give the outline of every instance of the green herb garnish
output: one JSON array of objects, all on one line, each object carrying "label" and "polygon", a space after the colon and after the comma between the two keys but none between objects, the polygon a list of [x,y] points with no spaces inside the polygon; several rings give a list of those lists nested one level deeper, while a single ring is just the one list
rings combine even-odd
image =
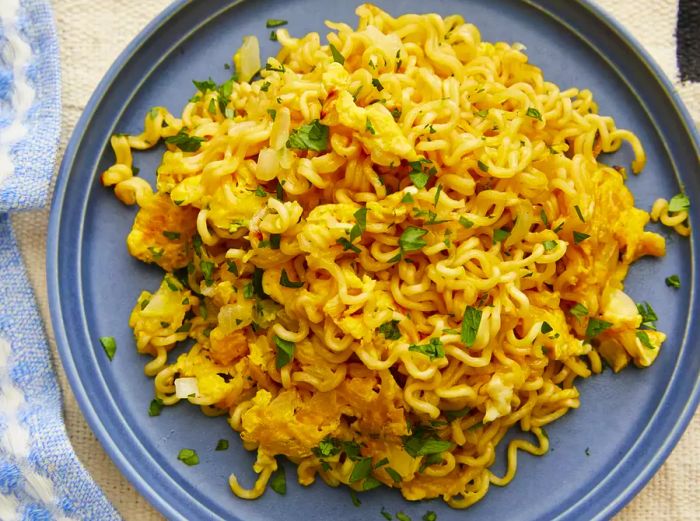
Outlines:
[{"label": "green herb garnish", "polygon": [[342,65],[344,65],[345,61],[344,57],[336,47],[331,43],[329,45],[334,62],[336,62]]},{"label": "green herb garnish", "polygon": [[602,320],[594,318],[590,318],[585,334],[586,338],[592,338],[596,337],[603,332],[612,326],[612,323]]},{"label": "green herb garnish", "polygon": [[526,112],[526,115],[532,118],[542,121],[542,117],[541,113],[536,109],[534,108],[528,108]]},{"label": "green herb garnish", "polygon": [[276,335],[273,338],[273,339],[277,348],[276,365],[277,369],[279,369],[290,363],[294,357],[295,343],[283,339]]},{"label": "green herb garnish", "polygon": [[284,267],[281,271],[280,280],[280,285],[285,287],[292,288],[300,288],[304,286],[304,281],[295,282],[290,280],[287,273]]},{"label": "green herb garnish", "polygon": [[205,141],[204,139],[196,136],[190,136],[183,128],[176,135],[165,138],[165,142],[176,146],[186,152],[194,152],[200,149],[201,143]]},{"label": "green herb garnish", "polygon": [[266,24],[266,28],[271,28],[283,26],[288,24],[288,20],[278,19],[267,19]]},{"label": "green herb garnish", "polygon": [[185,449],[181,449],[177,457],[182,462],[189,466],[197,465],[199,463],[199,459],[197,454],[195,450],[191,449]]},{"label": "green herb garnish", "polygon": [[270,482],[270,488],[278,494],[285,495],[287,490],[286,483],[286,477],[284,467],[280,465],[275,472],[271,475]]},{"label": "green herb garnish", "polygon": [[437,338],[431,338],[428,344],[419,345],[413,344],[409,346],[409,351],[417,352],[429,357],[430,360],[434,360],[436,358],[445,358],[445,352],[443,343]]},{"label": "green herb garnish", "polygon": [[112,361],[114,357],[117,348],[116,341],[114,337],[109,336],[107,337],[100,337],[99,341],[103,348],[109,360]]},{"label": "green herb garnish", "polygon": [[219,439],[215,448],[216,451],[224,451],[228,449],[229,447],[229,441],[226,439]]},{"label": "green herb garnish", "polygon": [[388,340],[396,340],[401,338],[401,333],[398,327],[399,320],[392,320],[379,326],[379,332]]},{"label": "green herb garnish", "polygon": [[164,405],[162,400],[158,398],[154,398],[150,403],[148,410],[149,417],[154,417],[160,415]]},{"label": "green herb garnish", "polygon": [[482,311],[471,306],[467,306],[464,313],[461,329],[461,339],[465,346],[469,347],[473,346],[477,336],[482,316]]},{"label": "green herb garnish", "polygon": [[286,144],[287,148],[291,148],[303,150],[310,150],[318,152],[326,151],[328,147],[329,128],[318,121],[320,120],[315,120],[310,123],[293,130]]},{"label": "green herb garnish", "polygon": [[665,278],[665,283],[668,287],[672,287],[678,289],[681,287],[681,283],[680,279],[678,275],[675,274]]}]

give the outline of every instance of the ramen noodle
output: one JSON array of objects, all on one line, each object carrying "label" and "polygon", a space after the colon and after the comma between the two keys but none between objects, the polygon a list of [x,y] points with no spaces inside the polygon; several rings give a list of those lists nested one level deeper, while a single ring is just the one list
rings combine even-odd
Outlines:
[{"label": "ramen noodle", "polygon": [[[344,484],[359,492],[381,486],[396,488],[409,500],[439,497],[458,509],[482,499],[491,484],[503,486],[514,478],[519,450],[542,456],[550,447],[544,427],[580,405],[576,380],[602,372],[604,361],[617,372],[631,362],[644,368],[653,362],[666,335],[654,328],[654,309],[627,296],[622,285],[630,264],[643,255],[663,256],[665,239],[644,229],[651,216],[637,207],[625,184],[626,168],[606,166],[597,157],[626,145],[635,153],[631,169],[636,175],[646,162],[638,137],[599,112],[590,92],[546,82],[539,68],[529,63],[523,45],[482,42],[478,29],[458,16],[408,14],[395,18],[367,3],[357,8],[358,27],[329,22],[328,45],[315,32],[296,39],[285,28],[274,30],[280,53],[261,65],[257,39],[248,36],[234,59],[238,76],[223,83],[195,81],[197,92],[178,117],[161,106],[148,111],[142,134],[111,137],[116,161],[101,177],[122,202],[140,207],[126,242],[131,255],[166,271],[159,288],[141,293],[130,317],[138,352],[153,356],[144,371],[154,377],[156,399],[165,406],[185,399],[210,415],[226,415],[247,449],[257,451],[257,482],[244,485],[231,475],[230,489],[243,499],[261,496],[282,455],[297,464],[299,482],[306,486],[319,477],[332,486]],[[166,143],[154,188],[136,174],[131,153]],[[507,469],[502,476],[491,471],[500,441],[516,426],[521,434],[507,445]],[[657,203],[654,215],[679,227],[687,216],[671,218],[664,203]],[[168,359],[168,351],[187,340],[185,353]]]}]

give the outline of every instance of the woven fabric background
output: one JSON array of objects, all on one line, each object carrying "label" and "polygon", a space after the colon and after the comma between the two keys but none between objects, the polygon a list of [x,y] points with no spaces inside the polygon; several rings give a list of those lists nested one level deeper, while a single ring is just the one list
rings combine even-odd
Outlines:
[{"label": "woven fabric background", "polygon": [[[73,128],[91,93],[109,66],[130,40],[168,4],[168,0],[54,0],[53,4],[60,41],[63,93],[63,104],[60,155],[64,149]],[[643,491],[615,518],[622,521],[688,521],[700,519],[700,414],[696,414],[694,420],[670,458]],[[134,490],[106,455],[85,422],[67,383],[56,354],[53,333],[47,320],[47,330],[64,395],[64,406],[67,429],[78,456],[126,521],[162,519],[160,515]],[[679,77],[676,68],[676,30],[678,5],[676,0],[598,0],[599,4],[622,23],[639,40],[661,65],[671,78]],[[14,214],[13,222],[32,283],[35,289],[42,316],[48,320],[48,310],[45,279],[45,250],[48,209],[35,212]],[[700,84],[678,84],[678,89],[691,109],[696,124],[700,124]],[[700,27],[692,26],[687,36],[697,39]],[[697,0],[681,0],[681,4],[697,5]]]}]

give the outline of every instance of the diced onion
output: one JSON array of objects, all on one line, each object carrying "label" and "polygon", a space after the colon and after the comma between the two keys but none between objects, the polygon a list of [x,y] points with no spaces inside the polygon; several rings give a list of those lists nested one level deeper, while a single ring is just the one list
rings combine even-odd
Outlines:
[{"label": "diced onion", "polygon": [[274,150],[270,148],[263,148],[258,155],[257,166],[255,173],[256,178],[262,181],[269,181],[275,178],[279,170],[279,160],[278,153]]},{"label": "diced onion", "polygon": [[177,378],[174,382],[176,394],[177,397],[183,399],[181,398],[198,397],[199,395],[199,391],[196,377],[183,377],[181,378]]},{"label": "diced onion", "polygon": [[256,73],[260,70],[261,66],[259,43],[256,36],[243,36],[243,43],[237,54],[239,55],[238,71],[239,81],[244,82],[249,82]]}]

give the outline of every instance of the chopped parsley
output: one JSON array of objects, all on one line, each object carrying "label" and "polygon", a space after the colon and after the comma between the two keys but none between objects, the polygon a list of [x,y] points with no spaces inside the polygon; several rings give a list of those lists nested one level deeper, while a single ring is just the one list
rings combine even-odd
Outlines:
[{"label": "chopped parsley", "polygon": [[391,467],[386,467],[385,470],[394,482],[398,483],[402,481],[401,475],[394,469]]},{"label": "chopped parsley", "polygon": [[271,475],[270,482],[270,488],[278,494],[285,495],[287,490],[286,483],[286,477],[284,467],[280,465],[275,472]]},{"label": "chopped parsley", "polygon": [[584,218],[581,210],[579,206],[575,204],[574,208],[580,220],[584,223],[586,222]]},{"label": "chopped parsley", "polygon": [[592,338],[596,337],[603,332],[612,326],[612,323],[602,320],[595,318],[590,318],[585,334],[586,338]]},{"label": "chopped parsley", "polygon": [[255,267],[252,280],[252,284],[253,290],[255,294],[258,298],[263,299],[267,297],[263,289],[262,284],[263,271],[262,268]]},{"label": "chopped parsley", "polygon": [[472,221],[463,216],[460,216],[458,222],[464,227],[468,229],[472,227],[474,224]]},{"label": "chopped parsley", "polygon": [[[205,93],[210,90],[215,91],[218,85],[210,78],[203,81],[191,80],[194,85],[200,92]],[[156,118],[153,114],[151,117]],[[157,110],[156,106],[153,108]],[[157,111],[156,114],[157,116]]]},{"label": "chopped parsley", "polygon": [[547,334],[552,331],[553,331],[553,328],[548,322],[544,321],[541,326],[541,331],[543,334]]},{"label": "chopped parsley", "polygon": [[176,135],[165,138],[165,142],[176,146],[186,152],[194,152],[199,150],[204,139],[196,136],[190,136],[183,128]]},{"label": "chopped parsley", "polygon": [[366,207],[362,207],[356,211],[353,215],[356,220],[356,224],[351,228],[349,236],[349,241],[352,242],[357,238],[362,236],[362,235],[366,229],[366,223],[367,211],[368,211]]},{"label": "chopped parsley", "polygon": [[540,217],[544,225],[547,226],[549,225],[548,220],[546,213],[544,209],[542,209],[540,213]]},{"label": "chopped parsley", "polygon": [[322,124],[317,119],[292,131],[286,144],[287,148],[291,148],[303,150],[310,150],[318,152],[322,152],[328,150],[328,145],[329,127]]},{"label": "chopped parsley", "polygon": [[402,203],[413,203],[414,201],[414,199],[411,193],[407,192],[408,193],[405,193],[401,200]]},{"label": "chopped parsley", "polygon": [[163,236],[172,241],[174,241],[180,239],[181,235],[181,233],[180,232],[164,230],[162,233]]},{"label": "chopped parsley", "polygon": [[582,232],[574,231],[573,236],[575,244],[578,244],[590,237],[590,235]]},{"label": "chopped parsley", "polygon": [[367,118],[365,127],[370,133],[370,134],[374,135],[377,133],[376,132],[369,118]]},{"label": "chopped parsley", "polygon": [[419,345],[413,344],[409,346],[409,351],[417,352],[429,357],[431,361],[437,358],[445,358],[445,352],[443,343],[437,338],[431,338],[428,344]]},{"label": "chopped parsley", "polygon": [[569,311],[572,315],[578,318],[580,318],[584,317],[588,315],[589,311],[586,306],[580,303],[576,303]]},{"label": "chopped parsley", "polygon": [[148,250],[151,254],[152,258],[155,260],[159,260],[164,254],[164,250],[161,248],[154,247],[149,245]]},{"label": "chopped parsley", "polygon": [[401,333],[398,327],[399,320],[392,320],[379,326],[379,332],[388,340],[396,340],[401,338]]},{"label": "chopped parsley", "polygon": [[557,247],[558,243],[554,240],[547,240],[542,243],[546,252],[553,250]]},{"label": "chopped parsley", "polygon": [[361,249],[351,243],[347,238],[343,237],[342,237],[337,240],[337,243],[343,246],[343,250],[346,251],[350,250],[357,254],[361,253]]},{"label": "chopped parsley", "polygon": [[478,160],[477,163],[478,168],[484,172],[488,172],[490,167],[480,160]]},{"label": "chopped parsley", "polygon": [[355,463],[355,464],[349,478],[350,484],[364,479],[370,476],[372,468],[372,457],[364,457]]},{"label": "chopped parsley", "polygon": [[254,292],[252,283],[246,283],[243,288],[243,292],[244,298],[248,299],[252,299],[254,295]]},{"label": "chopped parsley", "polygon": [[503,242],[509,236],[510,232],[509,230],[504,229],[500,228],[502,229],[498,229],[494,230],[493,237],[493,244],[500,243],[498,242]]},{"label": "chopped parsley", "polygon": [[482,311],[471,306],[467,306],[464,313],[461,329],[461,339],[465,346],[469,347],[473,346],[477,336],[482,316]]},{"label": "chopped parsley", "polygon": [[421,456],[428,456],[434,454],[439,454],[448,450],[455,446],[452,442],[437,438],[433,431],[428,431],[425,429],[418,429],[418,431],[410,436],[404,437],[404,450],[410,455],[415,458]]},{"label": "chopped parsley", "polygon": [[427,245],[427,242],[422,238],[427,234],[427,230],[409,225],[402,233],[399,240],[400,253],[389,261],[391,262],[395,262],[401,259],[406,252],[417,251]]},{"label": "chopped parsley", "polygon": [[229,441],[226,439],[219,439],[215,448],[216,451],[224,451],[228,449],[229,447]]},{"label": "chopped parsley", "polygon": [[541,113],[536,109],[531,107],[527,109],[526,114],[528,116],[535,119],[542,121],[542,117]]},{"label": "chopped parsley", "polygon": [[688,210],[690,207],[690,202],[688,197],[684,194],[680,193],[671,198],[669,202],[668,209],[669,212],[678,212]]},{"label": "chopped parsley", "polygon": [[361,502],[355,490],[354,489],[350,489],[350,494],[351,500],[353,504],[355,507],[359,507],[361,504]]},{"label": "chopped parsley", "polygon": [[442,185],[438,184],[436,187],[436,192],[434,198],[434,206],[437,206],[442,190],[443,190]]},{"label": "chopped parsley", "polygon": [[279,369],[290,363],[294,359],[295,343],[283,339],[276,335],[273,337],[276,347],[277,345],[276,365],[277,369]]},{"label": "chopped parsley", "polygon": [[287,273],[284,267],[281,271],[280,279],[279,281],[280,285],[289,288],[300,288],[304,286],[304,281],[295,282],[290,280]]},{"label": "chopped parsley", "polygon": [[288,24],[288,20],[278,19],[267,19],[266,24],[266,28],[273,28],[283,26]]},{"label": "chopped parsley", "polygon": [[391,113],[393,118],[398,121],[400,118],[402,113],[400,109],[396,108],[395,108],[391,110]]},{"label": "chopped parsley", "polygon": [[185,464],[189,466],[197,465],[199,463],[199,459],[197,454],[195,450],[186,448],[179,451],[177,458]]},{"label": "chopped parsley", "polygon": [[277,36],[276,31],[274,31],[274,30],[270,32],[269,40],[272,41],[276,41],[278,40]]},{"label": "chopped parsley", "polygon": [[162,400],[158,398],[154,398],[150,403],[148,410],[149,417],[154,417],[160,415],[164,405]]},{"label": "chopped parsley", "polygon": [[643,302],[637,304],[638,311],[642,318],[642,322],[641,326],[646,327],[650,329],[656,329],[655,322],[658,321],[658,317],[655,312],[651,305],[647,302]]},{"label": "chopped parsley", "polygon": [[114,337],[109,336],[105,337],[100,337],[99,341],[103,348],[109,360],[112,361],[114,357],[117,348],[116,341]]},{"label": "chopped parsley", "polygon": [[381,92],[384,88],[379,79],[375,78],[372,79],[372,84],[377,90],[377,91]]},{"label": "chopped parsley", "polygon": [[398,512],[394,515],[396,515],[396,519],[399,521],[412,521],[411,517],[406,514],[402,512]]},{"label": "chopped parsley", "polygon": [[475,115],[480,116],[478,117],[485,118],[488,114],[488,109],[483,109],[485,110],[482,110],[475,112]]},{"label": "chopped parsley", "polygon": [[386,520],[391,521],[393,520],[393,518],[392,514],[387,511],[386,510],[384,507],[382,507],[380,512],[381,514]]},{"label": "chopped parsley", "polygon": [[636,334],[637,338],[639,339],[643,346],[644,346],[649,349],[656,349],[656,348],[651,342],[648,335],[645,331],[637,331]]},{"label": "chopped parsley", "polygon": [[471,407],[467,406],[463,408],[458,410],[454,410],[442,411],[448,421],[450,422],[463,417],[467,415],[471,411]]},{"label": "chopped parsley", "polygon": [[416,161],[409,162],[409,166],[411,166],[411,170],[408,175],[414,185],[418,188],[424,188],[431,176],[435,175],[437,173],[437,169],[433,166],[427,169],[424,165],[431,164],[433,163],[429,160],[424,158]]},{"label": "chopped parsley", "polygon": [[204,277],[205,282],[207,286],[211,286],[213,284],[213,280],[212,276],[215,265],[212,261],[202,260],[200,263],[200,268]]},{"label": "chopped parsley", "polygon": [[344,57],[336,47],[331,43],[329,45],[334,62],[336,62],[342,65],[344,65],[345,61]]},{"label": "chopped parsley", "polygon": [[678,275],[675,274],[665,278],[665,283],[668,287],[672,287],[678,289],[681,287],[681,283],[680,279]]},{"label": "chopped parsley", "polygon": [[274,109],[267,109],[267,112],[270,116],[273,121],[275,121],[276,117],[276,112],[278,112]]},{"label": "chopped parsley", "polygon": [[268,81],[265,81],[261,87],[261,91],[264,92],[268,92],[269,88],[271,85],[272,84]]},{"label": "chopped parsley", "polygon": [[422,521],[437,521],[437,514],[433,511],[428,511],[427,513],[422,516]]},{"label": "chopped parsley", "polygon": [[239,274],[238,268],[236,262],[234,261],[228,260],[227,263],[227,271],[231,273],[236,276],[240,275]]},{"label": "chopped parsley", "polygon": [[256,196],[261,197],[265,197],[268,195],[264,188],[261,186],[259,184],[254,192]]}]

